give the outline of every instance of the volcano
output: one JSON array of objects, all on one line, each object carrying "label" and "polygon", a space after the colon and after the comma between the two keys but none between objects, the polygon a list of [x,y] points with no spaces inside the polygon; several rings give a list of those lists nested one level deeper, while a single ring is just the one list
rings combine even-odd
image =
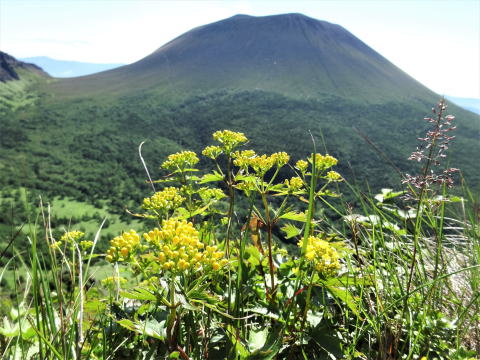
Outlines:
[{"label": "volcano", "polygon": [[288,14],[262,17],[239,15],[217,22],[196,28],[167,43],[150,55],[133,64],[91,76],[57,82],[54,86],[60,94],[73,94],[106,92],[123,94],[133,90],[162,89],[162,93],[192,94],[225,89],[237,91],[253,89],[278,93],[299,98],[319,98],[332,95],[357,99],[372,103],[407,97],[426,98],[434,94],[342,27],[338,25],[313,19],[301,14]]},{"label": "volcano", "polygon": [[[240,15],[193,29],[169,42],[136,63],[92,75],[67,79],[41,78],[18,90],[10,84],[9,92],[2,90],[4,83],[0,83],[0,116],[3,122],[0,137],[0,186],[25,186],[84,200],[92,198],[136,200],[145,195],[144,171],[137,157],[137,145],[145,140],[144,157],[155,168],[168,154],[185,149],[201,152],[204,146],[212,143],[211,134],[220,128],[244,132],[250,139],[249,146],[260,152],[287,151],[295,161],[312,153],[311,133],[322,152],[327,152],[340,159],[338,171],[349,181],[367,182],[372,189],[384,187],[402,187],[399,174],[419,172],[418,166],[407,160],[428,125],[423,119],[441,97],[412,78],[342,27],[299,14],[257,17]],[[480,173],[475,154],[480,153],[480,118],[476,115],[453,105],[448,110],[457,116],[458,126],[449,152],[451,165],[461,169],[469,184],[480,184]]]}]

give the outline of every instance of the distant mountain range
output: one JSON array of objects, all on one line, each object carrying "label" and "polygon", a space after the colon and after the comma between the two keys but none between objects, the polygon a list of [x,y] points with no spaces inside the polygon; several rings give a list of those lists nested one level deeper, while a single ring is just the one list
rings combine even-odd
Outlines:
[{"label": "distant mountain range", "polygon": [[[243,131],[250,138],[249,146],[260,152],[288,151],[294,160],[305,157],[313,150],[309,132],[317,139],[318,148],[339,158],[339,171],[351,182],[368,182],[372,189],[388,186],[401,186],[399,173],[419,171],[418,166],[407,159],[428,126],[423,119],[440,97],[401,70],[341,26],[297,14],[258,17],[240,15],[196,28],[174,39],[138,62],[95,74],[76,78],[54,79],[27,71],[20,72],[20,79],[0,83],[0,116],[3,122],[0,137],[0,186],[31,186],[46,192],[57,192],[83,199],[139,199],[147,190],[142,167],[137,158],[137,145],[147,139],[143,154],[155,177],[159,165],[168,154],[184,149],[200,152],[205,145],[212,143],[211,134],[220,129]],[[480,138],[478,116],[453,104],[447,109],[458,118],[458,128],[449,150],[451,165],[460,168],[469,183],[480,184],[480,172],[475,154],[480,152]]]},{"label": "distant mountain range", "polygon": [[35,57],[20,58],[19,60],[30,63],[32,63],[40,67],[49,74],[54,77],[60,78],[85,76],[119,67],[125,64],[119,64],[121,63],[113,64],[89,63],[88,62],[70,61],[54,59],[44,56],[37,56]]},{"label": "distant mountain range", "polygon": [[450,100],[463,108],[480,115],[480,99],[474,98],[464,98],[445,95],[446,99]]}]

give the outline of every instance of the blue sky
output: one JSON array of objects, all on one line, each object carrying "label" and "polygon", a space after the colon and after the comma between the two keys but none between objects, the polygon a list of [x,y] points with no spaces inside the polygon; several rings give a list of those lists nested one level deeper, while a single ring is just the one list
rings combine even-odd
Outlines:
[{"label": "blue sky", "polygon": [[259,16],[292,12],[299,12],[318,19],[340,24],[403,70],[436,92],[456,96],[480,98],[480,0],[363,0],[312,1],[265,0],[245,1],[239,0],[191,1],[142,0],[0,0],[0,49],[17,57],[46,56],[59,59],[107,63],[130,63],[140,59],[175,37],[194,27],[222,19],[240,13]]}]

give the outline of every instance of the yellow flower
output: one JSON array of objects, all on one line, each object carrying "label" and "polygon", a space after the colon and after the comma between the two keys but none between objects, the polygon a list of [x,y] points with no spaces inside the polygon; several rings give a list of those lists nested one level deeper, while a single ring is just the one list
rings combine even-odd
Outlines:
[{"label": "yellow flower", "polygon": [[197,156],[194,152],[190,151],[184,151],[169,155],[167,160],[161,165],[161,167],[171,171],[178,170],[182,170],[193,168],[197,164],[199,160]]},{"label": "yellow flower", "polygon": [[152,197],[144,199],[142,206],[144,209],[159,212],[163,212],[173,210],[177,208],[184,202],[185,198],[180,195],[178,189],[174,187],[168,187],[163,190],[155,193]]},{"label": "yellow flower", "polygon": [[213,188],[202,188],[199,190],[199,194],[202,199],[202,200],[206,202],[214,199],[215,200],[219,200],[225,197],[226,196],[222,190],[217,188],[211,189]]},{"label": "yellow flower", "polygon": [[240,132],[235,132],[228,130],[221,131],[217,131],[213,134],[213,138],[217,141],[223,145],[223,149],[228,155],[232,151],[238,146],[248,141],[248,140],[244,134]]},{"label": "yellow flower", "polygon": [[62,241],[57,241],[53,243],[50,245],[50,249],[51,247],[54,251],[55,250],[59,249],[62,244]]},{"label": "yellow flower", "polygon": [[122,277],[115,276],[111,276],[106,278],[101,281],[101,284],[104,286],[110,287],[116,285],[117,283],[119,284],[123,284],[127,283],[127,279],[126,279]]},{"label": "yellow flower", "polygon": [[90,241],[84,240],[79,243],[81,248],[84,250],[86,250],[91,247],[93,246],[93,241]]},{"label": "yellow flower", "polygon": [[[317,237],[309,236],[306,248],[305,257],[313,266],[316,270],[325,276],[331,276],[335,275],[340,268],[339,257],[337,250],[332,247],[328,242]],[[298,246],[302,248],[303,246],[303,241],[299,241]]]},{"label": "yellow flower", "polygon": [[[228,263],[223,261],[224,253],[218,250],[216,246],[204,245],[199,239],[199,233],[194,227],[192,223],[182,220],[172,218],[163,221],[161,229],[156,228],[147,233],[143,234],[145,240],[158,250],[157,256],[158,260],[162,265],[162,269],[166,271],[179,272],[191,270],[197,270],[202,267],[205,269],[210,268],[215,269],[219,269]],[[218,266],[214,265],[217,261]],[[205,247],[204,251],[201,250]]]},{"label": "yellow flower", "polygon": [[221,154],[222,150],[219,146],[207,146],[202,152],[203,155],[212,159],[215,159]]},{"label": "yellow flower", "polygon": [[285,185],[290,189],[288,190],[295,191],[300,190],[304,185],[303,180],[299,177],[293,177],[290,180],[286,179],[285,181]]},{"label": "yellow flower", "polygon": [[315,158],[315,164],[318,172],[319,171],[325,170],[337,164],[338,162],[339,161],[335,158],[327,154],[328,155],[322,155],[316,152],[315,157],[313,153],[311,157],[309,160],[311,163],[313,158]]},{"label": "yellow flower", "polygon": [[295,166],[300,172],[304,173],[308,168],[308,162],[304,160],[298,160]]},{"label": "yellow flower", "polygon": [[63,234],[60,240],[65,242],[70,241],[77,241],[85,235],[83,232],[74,230],[76,231],[65,232],[67,233]]},{"label": "yellow flower", "polygon": [[277,158],[270,156],[269,158],[268,156],[264,154],[264,155],[254,157],[249,159],[248,161],[248,165],[256,172],[258,176],[262,176],[275,165],[276,159]]},{"label": "yellow flower", "polygon": [[274,162],[278,167],[281,167],[287,164],[290,158],[290,156],[285,152],[279,152],[271,155],[271,159],[272,157]]},{"label": "yellow flower", "polygon": [[237,166],[244,169],[247,169],[249,165],[249,160],[255,157],[256,155],[255,151],[251,150],[244,150],[242,151],[237,151],[232,154],[232,156],[234,159],[233,163]]},{"label": "yellow flower", "polygon": [[137,248],[140,244],[140,237],[135,230],[130,230],[129,232],[125,232],[121,235],[116,237],[110,241],[110,247],[107,252],[106,260],[110,262],[125,261],[129,259],[133,250]]},{"label": "yellow flower", "polygon": [[341,176],[338,172],[334,171],[329,171],[326,176],[326,178],[330,181],[341,181],[343,180]]}]

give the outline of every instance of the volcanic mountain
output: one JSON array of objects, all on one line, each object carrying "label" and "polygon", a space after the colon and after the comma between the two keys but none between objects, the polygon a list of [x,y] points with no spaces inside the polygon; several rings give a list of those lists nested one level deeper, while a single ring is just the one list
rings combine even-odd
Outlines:
[{"label": "volcanic mountain", "polygon": [[222,89],[243,90],[262,90],[301,98],[329,96],[333,95],[361,99],[370,103],[384,101],[400,97],[425,97],[433,94],[341,26],[313,19],[300,14],[281,15],[260,17],[239,15],[194,29],[169,42],[150,55],[133,64],[92,76],[57,82],[55,86],[61,94],[73,94],[109,91],[123,93],[138,89],[160,88],[166,92],[181,94],[199,93]]},{"label": "volcanic mountain", "polygon": [[[423,135],[428,124],[423,119],[440,97],[406,74],[341,26],[313,19],[298,13],[260,17],[239,15],[194,29],[174,39],[138,62],[94,75],[68,79],[45,79],[27,94],[36,101],[26,103],[9,100],[12,106],[0,107],[3,131],[0,135],[0,186],[27,186],[88,201],[102,198],[116,201],[115,206],[121,208],[121,199],[138,199],[148,191],[144,181],[144,172],[137,155],[138,143],[147,140],[142,153],[153,172],[168,154],[184,149],[200,152],[205,145],[212,143],[211,133],[220,129],[243,131],[250,139],[249,146],[260,152],[288,151],[294,160],[305,157],[313,150],[309,131],[317,141],[318,148],[339,158],[339,171],[350,181],[369,182],[371,187],[400,186],[399,173],[415,173],[419,168],[406,160],[417,144],[417,138]],[[452,105],[448,110],[457,116],[458,126],[450,151],[450,164],[461,169],[468,182],[480,185],[480,173],[474,154],[480,153],[478,116]],[[4,84],[0,83],[0,101]]]}]

